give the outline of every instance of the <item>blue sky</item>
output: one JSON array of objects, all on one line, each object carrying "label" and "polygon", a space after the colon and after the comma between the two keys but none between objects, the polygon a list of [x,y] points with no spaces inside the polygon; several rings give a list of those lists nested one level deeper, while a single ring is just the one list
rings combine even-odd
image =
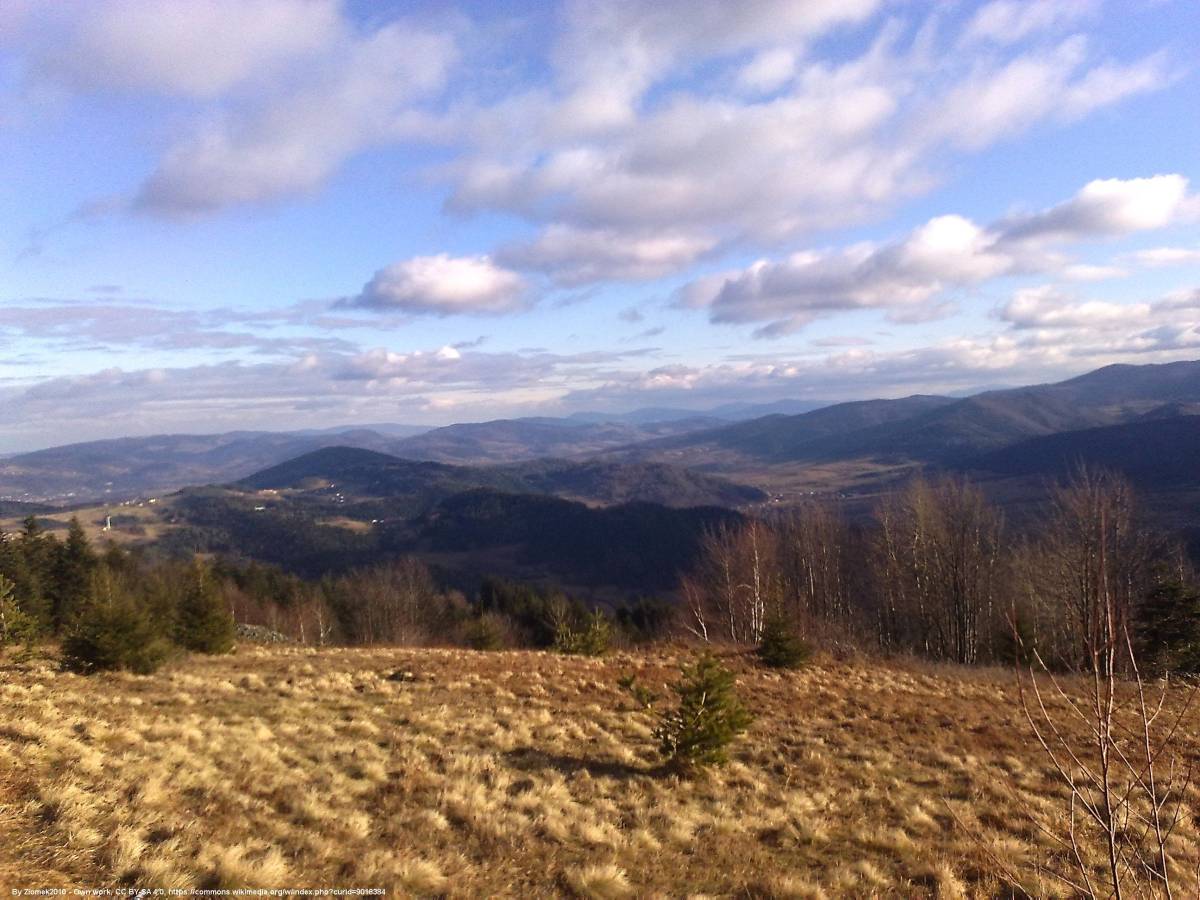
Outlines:
[{"label": "blue sky", "polygon": [[1047,381],[1112,363],[1200,358],[1200,6],[1193,2],[1051,0],[931,3],[873,0],[624,0],[607,3],[340,3],[333,0],[91,0],[77,4],[8,0],[0,8],[0,453],[104,436],[391,421],[436,424],[507,416],[799,398],[838,400]]}]

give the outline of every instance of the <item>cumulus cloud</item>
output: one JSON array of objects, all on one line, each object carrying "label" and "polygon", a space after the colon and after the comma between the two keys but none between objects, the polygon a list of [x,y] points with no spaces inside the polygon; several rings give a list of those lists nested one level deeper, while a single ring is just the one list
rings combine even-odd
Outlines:
[{"label": "cumulus cloud", "polygon": [[1051,271],[1082,280],[1119,275],[1119,269],[1072,264],[1053,248],[1060,243],[1117,236],[1166,226],[1176,219],[1189,202],[1187,179],[1177,174],[1138,179],[1092,181],[1070,200],[1038,214],[1002,220],[986,228],[954,214],[936,217],[898,241],[881,245],[861,244],[835,250],[798,252],[780,261],[760,260],[744,270],[700,278],[684,286],[676,296],[682,306],[708,309],[713,322],[731,323],[766,322],[756,334],[770,338],[798,330],[818,316],[842,309],[887,308],[900,320],[918,320],[931,310],[928,305],[949,289],[974,286],[1001,276]]},{"label": "cumulus cloud", "polygon": [[716,240],[709,236],[672,233],[636,233],[615,229],[581,229],[566,225],[551,225],[533,241],[502,248],[497,255],[499,261],[515,267],[546,272],[559,285],[574,286],[605,280],[643,280],[656,278],[681,269],[694,262],[714,247]]},{"label": "cumulus cloud", "polygon": [[161,0],[111,0],[105,3],[90,3],[66,8],[53,2],[34,4],[42,30],[27,37],[33,42],[31,66],[39,76],[62,81],[81,91],[96,88],[146,91],[207,99],[294,61],[314,55],[340,38],[344,27],[336,0],[208,0],[198,3],[178,3]]},{"label": "cumulus cloud", "polygon": [[[881,0],[629,0],[604,4],[565,0],[551,18],[538,81],[509,73],[497,79],[486,61],[461,59],[458,44],[474,39],[464,18],[444,27],[372,16],[362,25],[336,0],[221,0],[187,5],[160,0],[111,0],[80,11],[37,0],[34,15],[11,15],[21,26],[23,69],[82,91],[132,89],[201,101],[172,116],[168,146],[135,194],[134,208],[157,215],[189,216],[312,194],[364,149],[408,142],[435,142],[450,149],[437,174],[448,182],[450,210],[511,212],[547,227],[545,234],[513,252],[564,285],[594,280],[652,278],[685,267],[699,255],[746,240],[768,243],[863,221],[936,183],[947,151],[975,151],[1044,121],[1069,121],[1171,80],[1166,58],[1106,59],[1077,35],[1046,47],[1040,40],[1090,9],[1091,2],[988,3],[953,35],[940,11],[883,17]],[[851,36],[836,54],[817,50],[829,36]],[[461,74],[445,97],[449,72]]]},{"label": "cumulus cloud", "polygon": [[311,191],[323,184],[342,163],[362,149],[400,138],[410,102],[441,87],[455,54],[453,42],[446,36],[396,22],[366,36],[347,36],[324,58],[306,70],[280,92],[254,98],[226,114],[203,122],[171,147],[139,191],[134,206],[145,211],[169,215],[196,215],[235,205],[272,201]]},{"label": "cumulus cloud", "polygon": [[519,311],[527,305],[528,291],[526,282],[519,274],[499,266],[488,256],[451,257],[445,253],[432,256],[417,257],[393,264],[376,272],[359,295],[346,301],[346,305],[378,310],[442,316],[460,314],[503,314]]},{"label": "cumulus cloud", "polygon": [[1124,326],[1135,320],[1144,320],[1151,312],[1150,303],[1129,304],[1099,301],[1082,301],[1052,286],[1043,285],[1017,291],[1014,296],[1001,310],[1001,318],[1020,329],[1037,328],[1107,328],[1116,325]]},{"label": "cumulus cloud", "polygon": [[1080,240],[1098,236],[1116,236],[1163,227],[1175,221],[1188,204],[1188,178],[1178,174],[1166,174],[1149,177],[1128,179],[1102,179],[1089,182],[1070,200],[1040,213],[1011,220],[1000,224],[1007,240]]},{"label": "cumulus cloud", "polygon": [[176,109],[167,129],[169,144],[125,208],[167,216],[194,216],[241,204],[263,203],[310,193],[322,185],[347,159],[368,148],[403,140],[412,133],[421,102],[438,94],[458,54],[454,36],[427,23],[372,19],[367,26],[356,24],[339,0],[208,0],[194,4],[167,0],[117,0],[68,6],[43,0],[26,0],[24,14],[13,16],[17,59],[31,90],[50,88],[81,96],[119,91],[192,102]]},{"label": "cumulus cloud", "polygon": [[1048,284],[1019,290],[999,311],[1000,318],[1019,328],[1082,328],[1094,330],[1126,330],[1151,324],[1200,325],[1200,289],[1187,289],[1171,292],[1154,301],[1120,302],[1086,300]]},{"label": "cumulus cloud", "polygon": [[[943,37],[944,24],[935,13],[917,28],[896,18],[877,25],[861,53],[834,61],[809,53],[811,39],[873,22],[879,4],[785,4],[768,17],[762,4],[688,4],[687,10],[636,0],[612,6],[574,5],[559,40],[559,82],[488,106],[466,104],[447,120],[465,142],[464,154],[441,170],[452,189],[448,207],[460,212],[503,210],[545,225],[545,234],[524,250],[529,262],[574,283],[606,277],[657,277],[663,268],[686,266],[690,253],[669,254],[660,264],[646,265],[638,252],[646,234],[686,235],[719,251],[742,242],[768,244],[869,219],[899,201],[931,188],[948,153],[974,152],[1045,122],[1067,122],[1169,82],[1173,76],[1166,58],[1103,59],[1082,36],[1021,46],[997,45],[982,55],[974,42],[1008,27],[1030,34],[1052,30],[1074,16],[1066,4],[1032,12],[1002,4],[969,27],[975,37],[963,44]],[[709,74],[698,88],[687,80],[700,66]],[[613,246],[613,234],[630,244],[622,251]]]}]

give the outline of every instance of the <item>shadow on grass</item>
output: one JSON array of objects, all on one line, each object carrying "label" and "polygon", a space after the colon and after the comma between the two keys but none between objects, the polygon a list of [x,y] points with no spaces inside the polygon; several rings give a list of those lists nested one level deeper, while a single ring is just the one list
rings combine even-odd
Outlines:
[{"label": "shadow on grass", "polygon": [[508,766],[519,771],[530,772],[553,769],[565,775],[571,775],[582,771],[593,777],[608,777],[618,779],[630,779],[638,777],[661,777],[671,773],[670,769],[663,765],[650,766],[629,764],[615,761],[590,759],[568,754],[549,753],[528,746],[504,752],[503,757]]}]

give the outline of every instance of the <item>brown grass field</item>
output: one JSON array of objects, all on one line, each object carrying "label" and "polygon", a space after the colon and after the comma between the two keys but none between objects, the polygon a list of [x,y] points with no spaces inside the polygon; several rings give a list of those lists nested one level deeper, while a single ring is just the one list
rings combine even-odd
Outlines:
[{"label": "brown grass field", "polygon": [[[0,667],[0,888],[147,886],[169,888],[381,887],[391,896],[514,897],[1013,897],[1000,867],[1018,871],[1030,896],[1067,896],[1040,868],[1057,850],[1033,819],[1058,817],[1065,795],[1020,715],[1010,673],[823,661],[795,673],[774,673],[732,656],[741,694],[757,718],[724,768],[688,781],[660,771],[651,734],[654,720],[615,684],[627,672],[662,694],[688,652],[619,653],[598,661],[531,652],[482,653],[458,650],[243,648],[228,658],[189,658],[148,678],[113,673],[86,678],[57,671],[49,659]],[[1199,858],[1200,835],[1190,817],[1171,840],[1181,857]]]}]

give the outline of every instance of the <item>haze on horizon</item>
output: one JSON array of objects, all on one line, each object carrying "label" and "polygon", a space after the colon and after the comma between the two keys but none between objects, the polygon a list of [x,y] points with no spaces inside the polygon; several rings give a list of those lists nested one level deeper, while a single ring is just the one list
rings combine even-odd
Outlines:
[{"label": "haze on horizon", "polygon": [[100,0],[84,5],[5,0],[0,22],[0,453],[125,434],[318,427],[367,421],[436,424],[512,416],[797,399],[841,400],[1058,380],[1113,362],[1146,363],[1200,358],[1200,6],[1189,0],[1061,0],[885,3],[880,0],[622,0],[618,2],[381,3],[326,0]]}]

